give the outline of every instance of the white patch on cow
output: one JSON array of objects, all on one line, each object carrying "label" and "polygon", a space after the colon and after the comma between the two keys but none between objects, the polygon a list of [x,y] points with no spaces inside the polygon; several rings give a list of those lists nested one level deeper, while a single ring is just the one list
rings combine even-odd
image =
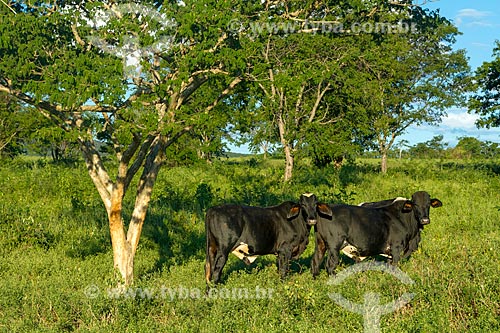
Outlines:
[{"label": "white patch on cow", "polygon": [[314,193],[308,192],[301,194],[306,197],[310,197],[314,195]]},{"label": "white patch on cow", "polygon": [[[393,203],[399,201],[403,201],[410,200],[403,197],[398,197],[394,199],[393,202]],[[357,205],[359,206],[363,206],[365,204],[370,203],[374,203],[372,202],[363,202]]]},{"label": "white patch on cow", "polygon": [[[384,253],[378,254],[381,256],[385,257],[389,259],[392,259],[392,255],[386,253],[391,253],[391,250],[390,245],[387,245],[385,250]],[[404,200],[406,200],[405,198]]]},{"label": "white patch on cow", "polygon": [[357,248],[347,243],[344,244],[348,244],[346,246],[342,248],[342,252],[350,258],[356,260],[356,258],[360,258],[359,255]]},{"label": "white patch on cow", "polygon": [[241,260],[248,260],[249,263],[253,263],[257,258],[259,256],[255,255],[249,256],[249,251],[248,244],[242,242],[231,252]]},{"label": "white patch on cow", "polygon": [[[364,256],[360,256],[357,248],[354,246],[346,242],[344,242],[343,246],[344,246],[341,250],[342,252],[350,258],[356,261],[362,261],[366,259],[368,257]],[[391,260],[392,256],[384,253],[383,253],[377,255],[385,257]],[[389,248],[388,246],[386,252],[389,252]]]},{"label": "white patch on cow", "polygon": [[246,259],[251,263],[252,263],[256,260],[258,256],[256,255],[252,256],[247,256]]}]

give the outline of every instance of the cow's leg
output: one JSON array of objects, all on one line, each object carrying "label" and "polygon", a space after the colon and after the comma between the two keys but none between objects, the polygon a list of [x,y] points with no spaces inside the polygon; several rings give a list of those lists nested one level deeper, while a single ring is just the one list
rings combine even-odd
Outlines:
[{"label": "cow's leg", "polygon": [[400,244],[390,245],[391,253],[391,259],[389,259],[389,263],[394,266],[397,266],[399,261],[401,257],[401,251],[405,248]]},{"label": "cow's leg", "polygon": [[326,244],[322,237],[317,233],[316,234],[316,240],[315,251],[313,257],[311,261],[311,272],[314,278],[318,275],[319,275],[320,267],[323,261],[326,250]]},{"label": "cow's leg", "polygon": [[335,269],[339,263],[340,257],[339,253],[343,242],[339,242],[341,243],[336,244],[333,246],[328,248],[329,254],[326,266],[326,269],[329,276],[333,276],[335,273]]},{"label": "cow's leg", "polygon": [[216,284],[219,282],[223,268],[226,263],[229,253],[229,251],[222,251],[220,248],[216,253],[215,255],[213,271],[212,278],[213,283]]},{"label": "cow's leg", "polygon": [[280,276],[280,277],[283,281],[285,279],[289,269],[289,264],[292,256],[292,252],[290,248],[287,246],[285,247],[281,247],[278,251],[278,269]]},{"label": "cow's leg", "polygon": [[410,257],[411,254],[418,249],[418,245],[420,241],[420,232],[418,232],[416,236],[410,240],[407,248],[403,254],[402,259],[406,259],[406,258]]}]

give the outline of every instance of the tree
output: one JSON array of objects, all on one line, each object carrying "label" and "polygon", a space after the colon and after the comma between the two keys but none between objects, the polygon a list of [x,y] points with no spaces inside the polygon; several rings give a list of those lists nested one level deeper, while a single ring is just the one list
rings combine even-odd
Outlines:
[{"label": "tree", "polygon": [[[356,1],[334,2],[322,1],[309,3],[289,2],[277,7],[264,18],[273,23],[272,27],[287,27],[286,31],[276,30],[260,35],[262,53],[255,53],[255,64],[254,79],[263,94],[258,105],[267,116],[254,124],[263,124],[263,130],[253,137],[255,146],[265,141],[279,142],[285,154],[285,181],[290,179],[295,157],[301,154],[309,154],[317,166],[325,165],[341,156],[355,152],[358,146],[368,147],[368,140],[374,140],[382,157],[381,170],[387,172],[387,155],[395,141],[411,125],[439,122],[447,107],[460,103],[468,86],[468,65],[463,51],[452,51],[451,46],[457,33],[456,28],[436,11],[425,10],[411,1]],[[324,34],[324,26],[335,27]]]},{"label": "tree", "polygon": [[[338,98],[339,87],[347,87],[351,75],[348,65],[353,55],[357,54],[355,43],[350,35],[343,35],[341,29],[339,14],[350,13],[352,7],[326,1],[314,2],[304,2],[294,1],[283,3],[279,6],[269,6],[267,14],[260,17],[259,26],[263,27],[254,38],[261,43],[249,59],[253,67],[251,78],[257,87],[249,92],[254,98],[253,108],[255,116],[251,125],[243,127],[251,134],[251,146],[255,148],[267,143],[276,144],[282,148],[285,159],[284,182],[289,181],[292,177],[296,156],[311,156],[316,164],[323,165],[342,157],[352,149],[353,135],[351,120],[346,114],[355,110],[346,103],[346,98]],[[358,11],[361,16],[366,14]]]},{"label": "tree", "polygon": [[20,154],[26,153],[28,148],[32,148],[36,145],[33,137],[33,133],[39,133],[44,131],[48,131],[48,127],[54,128],[54,124],[50,124],[45,119],[30,107],[23,105],[16,99],[3,92],[0,92],[0,156],[5,156],[14,157]]},{"label": "tree", "polygon": [[493,56],[495,59],[490,62],[485,62],[476,70],[474,78],[476,82],[477,93],[469,100],[469,108],[470,112],[474,112],[481,116],[477,123],[478,126],[487,128],[500,126],[500,41],[496,41],[496,46],[493,50]]},{"label": "tree", "polygon": [[483,143],[482,152],[482,156],[486,158],[496,158],[500,152],[500,144],[496,142],[486,141],[484,142]]},{"label": "tree", "polygon": [[373,34],[367,37],[362,59],[360,59],[360,68],[366,76],[361,88],[367,98],[364,102],[365,107],[370,111],[377,144],[381,157],[381,170],[384,174],[387,170],[387,155],[396,138],[405,132],[409,126],[427,123],[433,124],[440,121],[447,108],[464,103],[464,93],[469,89],[468,64],[463,50],[453,51],[452,46],[458,31],[448,20],[440,16],[438,12],[426,10],[418,6],[401,6],[397,3],[380,3],[373,10],[378,20],[396,23],[403,22],[405,27],[412,27],[409,31],[381,34]]},{"label": "tree", "polygon": [[401,139],[396,145],[396,146],[398,149],[399,150],[398,157],[400,159],[402,158],[402,154],[404,149],[410,147],[409,145],[409,141],[405,139]]},{"label": "tree", "polygon": [[54,162],[69,161],[75,160],[79,154],[79,147],[74,137],[48,119],[44,117],[38,112],[32,109],[31,114],[32,119],[36,121],[36,125],[31,128],[30,135],[25,141],[25,145],[29,150],[44,156],[50,155]]},{"label": "tree", "polygon": [[459,141],[453,151],[453,156],[460,158],[477,158],[482,156],[484,151],[487,150],[487,145],[476,138],[472,137],[459,137]]},{"label": "tree", "polygon": [[[234,9],[243,15],[254,5],[243,2],[222,2],[196,1],[187,6],[182,2],[159,3],[155,1],[121,4],[105,1],[83,1],[73,5],[60,1],[33,2],[17,1],[0,7],[0,52],[2,59],[0,66],[0,91],[6,93],[24,103],[34,106],[38,111],[63,129],[79,143],[90,176],[102,200],[108,216],[115,266],[126,285],[132,283],[134,259],[154,184],[159,172],[167,157],[166,150],[201,122],[209,123],[208,114],[216,113],[234,88],[241,82],[246,64],[241,59],[245,51],[237,35],[228,33],[227,26]],[[131,217],[128,223],[124,220],[123,198],[132,184],[135,174],[139,174]],[[98,149],[97,139],[110,141],[115,159],[114,163],[106,163]]]},{"label": "tree", "polygon": [[[276,136],[285,156],[285,164],[284,181],[288,182],[292,178],[295,156],[299,148],[305,143],[306,135],[309,131],[317,135],[318,131],[311,129],[317,126],[321,127],[333,123],[337,120],[331,117],[330,110],[323,103],[325,95],[331,88],[330,78],[335,72],[340,70],[339,61],[344,55],[345,51],[335,52],[332,48],[331,39],[326,36],[317,36],[305,34],[294,34],[286,37],[278,36],[270,36],[264,50],[264,60],[267,68],[261,73],[255,73],[255,80],[262,91],[262,99],[261,114],[265,117],[263,132]],[[270,124],[274,131],[270,133],[268,128]],[[263,139],[270,140],[270,138],[263,135]]]},{"label": "tree", "polygon": [[422,143],[419,143],[414,146],[410,148],[410,154],[417,158],[441,158],[445,149],[448,145],[448,143],[444,143],[442,134],[434,137],[432,139]]}]

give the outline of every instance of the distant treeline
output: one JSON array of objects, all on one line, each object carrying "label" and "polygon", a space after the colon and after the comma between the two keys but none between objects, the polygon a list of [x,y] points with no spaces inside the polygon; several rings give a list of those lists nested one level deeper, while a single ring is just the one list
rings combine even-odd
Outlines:
[{"label": "distant treeline", "polygon": [[[388,155],[392,158],[435,158],[458,159],[485,158],[495,158],[500,156],[500,151],[499,142],[483,141],[473,137],[460,137],[456,147],[450,147],[449,144],[443,141],[443,136],[439,135],[434,137],[430,140],[412,146],[408,145],[406,141],[402,141],[393,149],[391,149]],[[375,151],[368,151],[363,153],[364,157],[380,158],[380,153]]]}]

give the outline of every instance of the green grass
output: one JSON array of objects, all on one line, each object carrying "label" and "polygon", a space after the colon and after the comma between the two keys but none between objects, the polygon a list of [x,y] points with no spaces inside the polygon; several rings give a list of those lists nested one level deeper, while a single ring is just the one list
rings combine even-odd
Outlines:
[{"label": "green grass", "polygon": [[[307,165],[298,165],[292,184],[283,185],[281,181],[282,162],[240,159],[216,163],[212,166],[182,167],[162,170],[156,185],[135,261],[135,284],[123,293],[117,291],[105,211],[83,166],[65,167],[37,161],[17,161],[0,166],[0,331],[11,332],[120,331],[213,332],[286,332],[363,331],[363,317],[339,306],[329,297],[329,293],[339,293],[353,302],[362,303],[366,292],[375,292],[381,294],[381,303],[391,302],[407,291],[416,295],[411,302],[396,312],[384,315],[381,320],[382,332],[500,332],[500,263],[497,252],[500,247],[499,197],[500,193],[499,163],[488,161],[390,161],[388,175],[379,174],[375,162],[362,160],[338,170],[317,170]],[[246,266],[232,256],[224,270],[223,281],[214,297],[204,297],[204,231],[203,216],[207,207],[224,202],[268,205],[295,198],[304,191],[314,191],[323,201],[355,203],[409,195],[418,190],[425,190],[443,202],[443,208],[431,209],[431,224],[425,228],[419,250],[398,266],[416,283],[407,286],[390,275],[377,272],[359,273],[336,286],[330,285],[324,268],[316,280],[309,273],[309,263],[314,247],[314,238],[300,260],[293,263],[290,277],[282,283],[279,279],[273,255],[261,257],[252,266]],[[342,260],[337,272],[353,267],[352,261]]]}]

